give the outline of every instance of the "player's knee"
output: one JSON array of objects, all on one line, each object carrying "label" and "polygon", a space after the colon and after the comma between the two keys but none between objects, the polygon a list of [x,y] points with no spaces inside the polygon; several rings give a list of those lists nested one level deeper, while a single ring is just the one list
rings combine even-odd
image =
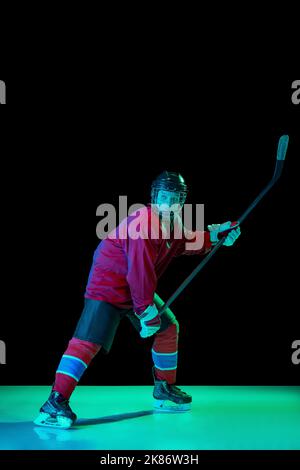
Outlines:
[{"label": "player's knee", "polygon": [[175,325],[176,329],[176,333],[179,334],[179,323],[176,317],[173,312],[169,309],[167,311],[168,322],[169,321],[171,326]]},{"label": "player's knee", "polygon": [[179,323],[175,317],[174,317],[170,323],[169,325],[169,329],[173,331],[174,333],[174,334],[178,335],[179,333]]},{"label": "player's knee", "polygon": [[178,323],[177,319],[175,319],[174,322],[176,329],[177,334],[179,334],[179,329],[180,331],[179,325],[179,321]]}]

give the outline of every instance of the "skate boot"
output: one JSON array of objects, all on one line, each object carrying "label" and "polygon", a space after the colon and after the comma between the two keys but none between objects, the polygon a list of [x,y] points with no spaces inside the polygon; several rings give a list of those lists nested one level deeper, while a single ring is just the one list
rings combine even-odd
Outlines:
[{"label": "skate boot", "polygon": [[155,383],[153,392],[154,402],[154,409],[158,411],[165,412],[180,412],[189,411],[191,408],[192,397],[186,393],[176,386],[168,384],[166,380],[159,380],[156,378],[154,368],[152,370],[153,374],[154,382]]},{"label": "skate boot", "polygon": [[40,415],[35,419],[34,423],[41,426],[60,428],[66,429],[71,427],[74,422],[76,421],[77,417],[72,411],[69,405],[69,400],[65,399],[60,393],[56,391],[52,391],[48,399],[45,403],[40,409]]}]

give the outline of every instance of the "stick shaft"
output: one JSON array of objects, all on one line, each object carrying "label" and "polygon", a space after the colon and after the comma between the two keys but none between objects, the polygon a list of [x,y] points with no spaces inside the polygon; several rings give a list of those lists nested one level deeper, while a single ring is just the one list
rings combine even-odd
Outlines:
[{"label": "stick shaft", "polygon": [[277,160],[275,169],[274,174],[272,179],[269,183],[261,192],[257,197],[250,205],[247,209],[238,220],[238,223],[241,224],[248,216],[257,205],[270,190],[274,185],[281,175],[283,169],[283,165],[284,161],[281,161]]},{"label": "stick shaft", "polygon": [[159,314],[162,314],[174,301],[181,293],[194,278],[204,267],[219,249],[223,244],[226,238],[226,236],[225,236],[218,242],[210,252],[199,264],[177,289],[164,305],[163,305],[159,311]]},{"label": "stick shaft", "polygon": [[[189,284],[194,278],[205,266],[225,242],[226,236],[224,236],[214,247],[210,252],[198,265],[192,272],[183,282],[177,289],[164,305],[159,309],[159,314],[162,314],[174,301]],[[287,149],[288,139],[285,145],[284,154],[284,158],[277,158],[276,163],[274,174],[271,180],[268,184],[251,204],[238,220],[238,226],[244,221],[263,198],[267,194],[277,181],[280,177],[282,173],[285,155]],[[280,144],[282,145],[284,135],[280,140]]]}]

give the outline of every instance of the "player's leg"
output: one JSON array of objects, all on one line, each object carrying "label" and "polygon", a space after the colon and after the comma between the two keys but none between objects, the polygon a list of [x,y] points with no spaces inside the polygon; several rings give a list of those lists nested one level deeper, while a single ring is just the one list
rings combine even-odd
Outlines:
[{"label": "player's leg", "polygon": [[[153,371],[157,379],[166,381],[170,384],[175,384],[177,372],[178,354],[179,324],[175,316],[170,308],[166,309],[161,318],[162,322],[161,327],[154,337],[154,340],[152,348],[152,357],[154,365]],[[162,299],[155,292],[154,301],[158,310],[159,310],[164,303]]]},{"label": "player's leg", "polygon": [[[152,349],[153,369],[154,386],[153,395],[155,400],[154,407],[163,411],[187,411],[191,406],[192,398],[175,386],[177,369],[178,347],[179,324],[169,307],[161,316],[161,327],[154,337]],[[134,315],[133,311],[129,311],[127,316],[137,331],[140,332],[141,326],[139,319]],[[161,298],[155,293],[154,301],[158,309],[164,304]]]},{"label": "player's leg", "polygon": [[[154,388],[153,393],[155,409],[162,411],[188,411],[191,407],[192,397],[184,392],[175,385],[177,372],[178,356],[179,323],[169,307],[162,315],[162,324],[160,330],[155,334],[152,349],[153,368]],[[158,309],[164,304],[163,300],[155,293],[154,301]]]},{"label": "player's leg", "polygon": [[89,299],[85,299],[85,305],[73,337],[69,342],[68,346],[60,361],[55,377],[55,381],[48,399],[40,409],[40,413],[35,422],[35,424],[46,426],[68,428],[75,422],[76,416],[72,411],[69,405],[69,401],[70,397],[85,371],[95,356],[100,350],[107,354],[110,350],[117,329],[124,311],[113,306],[105,302]]}]

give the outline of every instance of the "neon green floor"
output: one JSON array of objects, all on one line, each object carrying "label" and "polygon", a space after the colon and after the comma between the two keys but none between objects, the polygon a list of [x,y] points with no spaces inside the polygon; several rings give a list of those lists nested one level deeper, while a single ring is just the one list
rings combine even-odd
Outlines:
[{"label": "neon green floor", "polygon": [[42,450],[55,449],[122,450],[140,449],[147,450],[154,449],[233,450],[242,449],[287,450],[300,449],[300,387],[219,387],[187,386],[182,388],[193,396],[192,412],[180,414],[157,414],[152,412],[152,386],[127,386],[110,387],[102,386],[78,387],[71,400],[71,406],[79,417],[78,424],[68,431],[35,426],[31,421],[36,417],[38,409],[48,396],[50,388],[42,386],[34,387],[0,387],[0,449],[38,449]]}]

